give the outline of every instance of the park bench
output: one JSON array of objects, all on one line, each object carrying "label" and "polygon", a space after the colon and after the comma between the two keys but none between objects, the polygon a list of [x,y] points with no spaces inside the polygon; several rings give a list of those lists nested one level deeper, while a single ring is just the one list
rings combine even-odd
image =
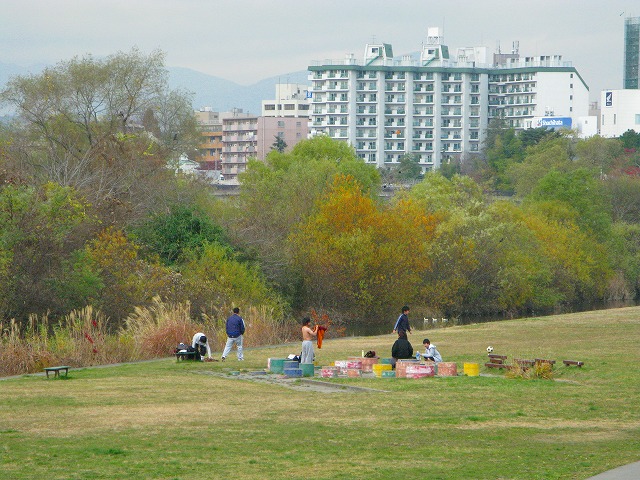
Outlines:
[{"label": "park bench", "polygon": [[490,362],[483,364],[486,366],[484,367],[493,368],[504,368],[508,369],[511,368],[511,365],[508,365],[501,362],[503,361],[499,362]]},{"label": "park bench", "polygon": [[186,360],[196,360],[196,353],[194,350],[193,352],[189,351],[177,351],[176,354],[177,361]]},{"label": "park bench", "polygon": [[536,364],[535,360],[521,359],[514,358],[514,364],[516,364],[520,366],[520,367],[527,368],[532,367]]},{"label": "park bench", "polygon": [[550,364],[552,367],[556,362],[555,360],[551,360],[545,359],[536,358],[535,360],[535,364]]},{"label": "park bench", "polygon": [[506,355],[488,354],[489,360],[490,363],[503,364],[507,358],[507,356]]},{"label": "park bench", "polygon": [[563,360],[563,364],[567,366],[574,365],[580,367],[584,365],[584,362],[580,361],[572,360]]},{"label": "park bench", "polygon": [[68,366],[56,366],[52,367],[45,367],[44,370],[46,374],[47,378],[49,378],[49,374],[51,371],[54,375],[54,379],[56,377],[60,377],[60,372],[63,371],[65,372],[65,376],[68,376],[68,371],[70,367]]}]

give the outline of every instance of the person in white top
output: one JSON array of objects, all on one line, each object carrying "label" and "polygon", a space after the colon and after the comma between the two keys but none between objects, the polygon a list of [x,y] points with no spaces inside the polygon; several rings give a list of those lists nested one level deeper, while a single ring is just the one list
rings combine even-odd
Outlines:
[{"label": "person in white top", "polygon": [[206,336],[201,332],[197,332],[193,337],[192,342],[192,346],[196,351],[196,358],[200,360],[204,360],[205,351],[209,359],[213,358],[212,357],[211,350]]},{"label": "person in white top", "polygon": [[423,345],[425,348],[425,353],[422,355],[425,360],[431,360],[437,363],[442,362],[442,358],[435,345],[431,344],[429,339],[425,338],[423,341]]}]

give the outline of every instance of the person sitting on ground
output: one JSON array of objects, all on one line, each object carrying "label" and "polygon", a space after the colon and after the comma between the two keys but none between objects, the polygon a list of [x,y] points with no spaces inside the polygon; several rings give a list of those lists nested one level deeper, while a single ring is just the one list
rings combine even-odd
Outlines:
[{"label": "person sitting on ground", "polygon": [[425,353],[422,355],[425,360],[430,360],[438,363],[442,362],[442,358],[435,345],[431,344],[429,339],[425,338],[423,341],[423,345],[425,349]]},{"label": "person sitting on ground", "polygon": [[201,332],[197,332],[193,337],[192,342],[192,346],[196,352],[196,360],[204,360],[205,352],[210,360],[212,357],[211,350],[206,336]]},{"label": "person sitting on ground", "polygon": [[398,338],[395,342],[392,347],[391,359],[392,367],[394,370],[398,359],[408,359],[413,358],[413,348],[411,344],[407,338],[406,331],[401,329],[402,330],[398,330]]}]

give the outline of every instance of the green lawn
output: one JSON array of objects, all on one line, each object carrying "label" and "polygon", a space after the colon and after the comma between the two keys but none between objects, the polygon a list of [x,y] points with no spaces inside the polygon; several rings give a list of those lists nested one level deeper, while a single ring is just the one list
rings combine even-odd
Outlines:
[{"label": "green lawn", "polygon": [[[337,379],[332,382],[372,388],[382,392],[320,392],[292,390],[279,385],[253,382],[209,373],[241,369],[249,371],[266,368],[267,358],[299,352],[300,344],[247,350],[245,363],[235,361],[235,351],[225,363],[177,362],[173,359],[98,368],[72,369],[67,379],[47,379],[41,375],[0,380],[0,478],[23,479],[248,479],[583,479],[620,465],[640,460],[640,307],[628,308],[445,328],[409,334],[415,348],[428,335],[447,361],[456,361],[460,373],[464,362],[485,363],[487,344],[511,357],[555,359],[554,380],[506,379],[501,371],[481,369],[482,375],[419,379]],[[326,340],[316,354],[321,365],[372,349],[388,357],[395,336],[389,335]],[[583,368],[562,366],[562,359],[584,360]]]}]

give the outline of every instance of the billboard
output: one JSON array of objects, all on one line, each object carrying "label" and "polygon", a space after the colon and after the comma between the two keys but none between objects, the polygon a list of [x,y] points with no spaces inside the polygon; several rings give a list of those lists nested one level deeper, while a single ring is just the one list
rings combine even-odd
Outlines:
[{"label": "billboard", "polygon": [[557,130],[558,129],[572,129],[572,121],[571,117],[538,117],[534,119],[533,125],[535,129],[540,127]]}]

